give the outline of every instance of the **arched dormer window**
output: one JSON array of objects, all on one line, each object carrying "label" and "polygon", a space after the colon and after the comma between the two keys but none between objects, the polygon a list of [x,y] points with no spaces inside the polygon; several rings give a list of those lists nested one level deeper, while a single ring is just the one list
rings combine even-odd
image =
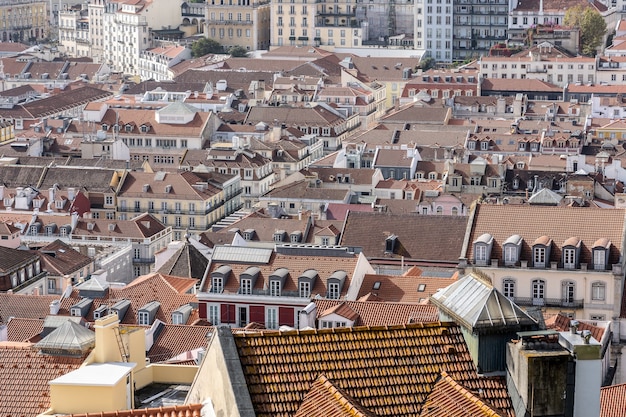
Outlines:
[{"label": "arched dormer window", "polygon": [[223,265],[214,270],[211,274],[211,284],[210,293],[222,293],[225,285],[228,279],[232,272],[232,269],[227,265]]},{"label": "arched dormer window", "polygon": [[563,242],[562,253],[562,261],[564,269],[574,269],[578,268],[580,257],[580,250],[582,241],[580,237],[572,237]]},{"label": "arched dormer window", "polygon": [[608,265],[610,250],[612,244],[610,240],[606,238],[601,238],[594,242],[592,249],[593,263],[593,270],[606,270],[608,267]]},{"label": "arched dormer window", "polygon": [[337,270],[327,279],[327,298],[332,299],[339,299],[341,294],[342,289],[347,277],[347,273],[341,270]]},{"label": "arched dormer window", "polygon": [[269,276],[269,290],[271,296],[281,296],[282,290],[285,284],[286,278],[289,274],[288,269],[284,268],[279,268]]},{"label": "arched dormer window", "polygon": [[478,266],[484,266],[488,265],[488,260],[490,259],[492,246],[493,246],[493,238],[491,234],[485,233],[480,236],[473,242],[474,248],[474,264]]},{"label": "arched dormer window", "polygon": [[248,295],[252,294],[252,290],[256,283],[260,270],[258,267],[248,267],[240,276],[240,286],[239,293],[241,294]]},{"label": "arched dormer window", "polygon": [[315,283],[315,281],[318,275],[317,271],[314,269],[308,269],[302,273],[302,274],[298,279],[298,285],[299,297],[304,298],[310,298],[312,289]]},{"label": "arched dormer window", "polygon": [[550,257],[550,252],[552,243],[552,239],[546,236],[542,236],[535,240],[532,246],[533,262],[533,267],[538,268],[544,268],[548,265]]},{"label": "arched dormer window", "polygon": [[518,262],[520,257],[522,244],[523,240],[521,236],[516,234],[511,236],[503,243],[503,247],[504,261],[505,266],[514,266]]}]

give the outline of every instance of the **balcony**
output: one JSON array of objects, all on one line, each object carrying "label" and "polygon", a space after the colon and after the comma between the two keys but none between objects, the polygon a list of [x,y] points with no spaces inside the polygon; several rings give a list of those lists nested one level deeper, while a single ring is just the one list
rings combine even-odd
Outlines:
[{"label": "balcony", "polygon": [[543,298],[521,297],[514,297],[513,301],[520,306],[530,306],[551,307],[564,308],[579,309],[583,308],[584,304],[584,300],[570,300],[555,298]]},{"label": "balcony", "polygon": [[133,261],[131,261],[135,264],[151,264],[155,262],[155,258],[154,257],[150,257],[148,258],[133,258]]}]

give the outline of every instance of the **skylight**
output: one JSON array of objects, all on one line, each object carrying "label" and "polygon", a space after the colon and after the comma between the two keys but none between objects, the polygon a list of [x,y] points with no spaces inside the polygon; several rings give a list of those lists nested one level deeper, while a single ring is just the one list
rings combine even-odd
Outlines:
[{"label": "skylight", "polygon": [[426,284],[419,284],[417,291],[420,292],[424,292],[425,290]]},{"label": "skylight", "polygon": [[379,290],[381,285],[381,282],[380,281],[376,281],[373,285],[373,289],[375,290]]}]

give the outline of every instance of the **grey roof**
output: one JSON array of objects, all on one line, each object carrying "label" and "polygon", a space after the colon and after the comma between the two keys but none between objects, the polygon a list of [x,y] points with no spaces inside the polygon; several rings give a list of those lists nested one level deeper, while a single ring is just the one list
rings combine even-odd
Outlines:
[{"label": "grey roof", "polygon": [[196,248],[190,243],[187,240],[184,245],[174,253],[170,259],[165,262],[157,272],[167,275],[172,275],[182,277],[187,277],[199,279],[202,279],[210,261]]},{"label": "grey roof", "polygon": [[449,286],[437,292],[431,297],[431,301],[444,313],[458,320],[461,325],[470,329],[494,327],[516,326],[533,324],[537,323],[518,306],[496,289],[479,272],[472,272]]},{"label": "grey roof", "polygon": [[258,263],[268,263],[273,253],[273,249],[244,247],[226,246],[215,246],[212,256],[212,261],[221,262],[235,262]]},{"label": "grey roof", "polygon": [[95,346],[95,333],[85,327],[75,323],[71,320],[67,320],[56,329],[36,344],[34,347],[41,350],[45,353],[64,353],[70,355],[83,355]]},{"label": "grey roof", "polygon": [[551,190],[544,188],[532,195],[528,200],[529,204],[555,205],[559,204],[563,198],[563,197]]},{"label": "grey roof", "polygon": [[194,114],[198,112],[197,108],[191,105],[181,102],[174,102],[165,107],[162,108],[156,111],[158,113],[173,114],[178,114],[182,115],[187,114]]},{"label": "grey roof", "polygon": [[88,280],[80,284],[75,288],[80,291],[82,290],[85,291],[103,291],[107,290],[110,286],[108,282],[102,282],[96,279],[88,279]]}]

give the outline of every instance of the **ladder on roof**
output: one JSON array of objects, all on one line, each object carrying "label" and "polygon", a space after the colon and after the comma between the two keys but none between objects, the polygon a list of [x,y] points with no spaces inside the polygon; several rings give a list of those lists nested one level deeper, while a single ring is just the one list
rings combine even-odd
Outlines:
[{"label": "ladder on roof", "polygon": [[123,342],[121,335],[119,326],[114,327],[114,331],[116,338],[118,346],[122,359],[123,362],[128,362],[129,355]]}]

